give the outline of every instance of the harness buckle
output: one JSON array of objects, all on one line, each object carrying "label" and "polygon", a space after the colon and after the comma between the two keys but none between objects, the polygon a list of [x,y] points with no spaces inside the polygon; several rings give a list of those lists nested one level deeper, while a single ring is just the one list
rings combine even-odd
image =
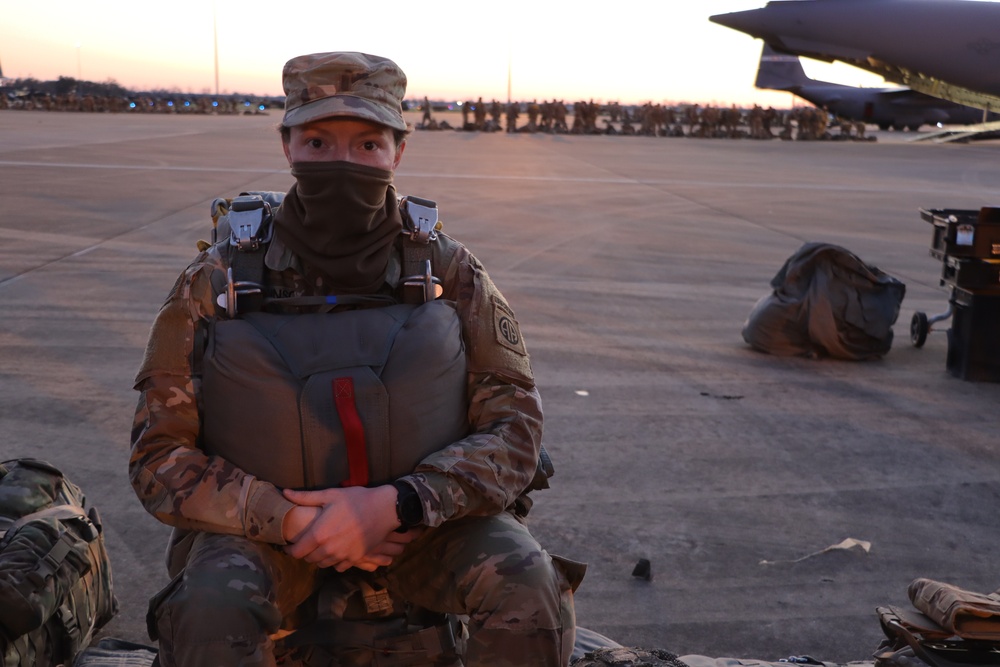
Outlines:
[{"label": "harness buckle", "polygon": [[402,199],[402,206],[410,219],[411,223],[410,237],[413,241],[424,244],[437,240],[436,228],[438,221],[438,212],[436,202],[426,199],[411,196],[407,196]]},{"label": "harness buckle", "polygon": [[227,286],[225,294],[219,294],[216,301],[218,305],[225,308],[228,317],[233,318],[237,315],[238,309],[237,305],[239,296],[250,296],[263,294],[263,287],[261,284],[249,281],[234,281],[233,276],[233,270],[230,266],[227,270]]},{"label": "harness buckle", "polygon": [[229,212],[230,234],[230,245],[235,246],[242,251],[257,251],[261,245],[270,241],[273,231],[273,226],[269,224],[272,218],[271,206],[258,195],[242,195],[233,199]]},{"label": "harness buckle", "polygon": [[441,296],[443,289],[440,279],[432,275],[431,260],[425,260],[423,274],[416,274],[402,278],[402,282],[404,297],[409,294],[414,294],[417,298],[413,300],[405,299],[406,303],[426,303],[434,300]]}]

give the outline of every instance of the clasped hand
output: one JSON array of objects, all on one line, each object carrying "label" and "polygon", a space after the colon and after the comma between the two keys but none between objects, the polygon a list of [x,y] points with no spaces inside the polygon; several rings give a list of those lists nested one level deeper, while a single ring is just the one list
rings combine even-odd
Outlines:
[{"label": "clasped hand", "polygon": [[296,504],[285,520],[284,533],[289,544],[284,548],[287,554],[325,568],[332,567],[341,573],[354,566],[367,572],[391,564],[393,559],[403,552],[404,546],[418,537],[422,530],[410,530],[405,533],[394,532],[399,523],[395,513],[396,490],[391,484],[372,488],[362,487],[333,488],[315,491],[283,490],[284,497]]}]

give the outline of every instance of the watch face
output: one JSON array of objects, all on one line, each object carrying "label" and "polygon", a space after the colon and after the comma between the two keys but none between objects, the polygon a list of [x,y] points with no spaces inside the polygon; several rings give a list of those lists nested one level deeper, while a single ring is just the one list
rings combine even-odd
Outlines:
[{"label": "watch face", "polygon": [[402,528],[408,528],[418,526],[423,520],[423,511],[418,494],[412,486],[401,482],[396,482],[397,495],[396,508],[397,518],[400,522]]},{"label": "watch face", "polygon": [[415,492],[405,496],[400,505],[401,522],[409,527],[415,526],[421,523],[423,516],[422,507],[419,498]]}]

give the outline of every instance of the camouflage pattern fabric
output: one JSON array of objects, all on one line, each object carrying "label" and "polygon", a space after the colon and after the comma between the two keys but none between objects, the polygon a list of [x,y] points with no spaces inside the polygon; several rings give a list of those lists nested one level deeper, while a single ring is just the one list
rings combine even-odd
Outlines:
[{"label": "camouflage pattern fabric", "polygon": [[682,662],[676,655],[660,649],[649,649],[626,647],[609,647],[598,649],[588,652],[582,657],[571,662],[572,667],[689,667],[686,663]]},{"label": "camouflage pattern fabric", "polygon": [[71,661],[74,655],[89,643],[94,632],[110,620],[117,611],[117,601],[113,594],[110,563],[104,544],[100,520],[94,508],[87,508],[84,493],[57,469],[42,461],[19,459],[0,463],[0,655],[2,667],[55,665]]},{"label": "camouflage pattern fabric", "polygon": [[283,68],[283,86],[286,96],[283,126],[290,127],[326,118],[344,116],[360,118],[378,123],[397,130],[406,130],[407,126],[402,116],[402,101],[405,93],[406,77],[400,68],[388,58],[353,52],[336,52],[305,55],[290,59]]},{"label": "camouflage pattern fabric", "polygon": [[[343,575],[313,567],[288,556],[274,546],[227,535],[191,533],[186,543],[188,554],[183,569],[150,605],[150,636],[160,641],[160,665],[232,665],[232,651],[239,650],[239,665],[270,665],[276,662],[273,638],[291,629],[300,620],[294,614],[323,615],[314,598],[305,610],[302,605],[328,577],[350,579],[356,586],[379,579],[387,583],[385,613],[392,613],[391,600],[404,600],[427,610],[468,613],[469,634],[463,664],[501,666],[566,665],[573,649],[575,621],[570,580],[511,512],[489,517],[467,517],[428,531],[410,545],[392,566],[371,574],[353,570]],[[330,647],[329,654],[348,649],[355,654],[366,645],[360,636],[351,638],[350,644]],[[333,615],[358,619],[358,607],[339,605]],[[411,662],[396,654],[393,665],[428,664],[417,650]],[[378,618],[381,612],[370,609],[367,618]]]},{"label": "camouflage pattern fabric", "polygon": [[[145,357],[135,380],[140,397],[133,426],[130,472],[134,489],[148,511],[164,523],[182,529],[234,534],[282,545],[281,521],[291,505],[273,484],[249,476],[225,460],[208,456],[198,447],[200,379],[193,374],[191,365],[197,329],[209,320],[226,315],[215,299],[225,289],[225,244],[219,244],[202,253],[182,274],[153,324]],[[536,470],[542,430],[541,406],[519,330],[513,336],[522,343],[521,354],[510,348],[490,353],[508,322],[495,315],[510,308],[470,252],[442,233],[432,248],[433,254],[452,258],[441,274],[444,290],[441,298],[455,300],[470,356],[468,382],[470,435],[426,458],[405,480],[416,488],[423,504],[426,526],[436,526],[460,516],[497,514],[512,506],[531,482]],[[275,239],[268,252],[269,296],[311,296],[319,293],[295,267],[296,259]],[[399,259],[393,256],[389,274],[391,281],[400,279]]]},{"label": "camouflage pattern fabric", "polygon": [[[436,276],[442,280],[442,298],[455,302],[469,354],[468,398],[469,435],[426,457],[404,480],[417,490],[428,530],[391,569],[394,591],[409,601],[436,611],[470,615],[469,665],[566,665],[573,645],[572,589],[582,576],[582,567],[554,561],[507,510],[516,506],[535,475],[540,449],[542,413],[521,334],[511,309],[470,251],[442,233],[429,245]],[[220,639],[193,640],[190,631],[228,628],[223,653],[235,648],[244,664],[270,664],[275,659],[268,634],[294,623],[291,606],[305,590],[318,586],[313,573],[288,563],[272,545],[283,545],[282,521],[292,505],[272,483],[249,475],[222,458],[209,456],[199,447],[201,383],[193,365],[200,333],[208,322],[226,315],[215,299],[224,289],[229,257],[225,243],[207,248],[181,275],[153,325],[146,355],[135,382],[140,395],[134,423],[130,472],[136,494],[152,515],[175,528],[168,569],[176,579],[152,604],[151,622],[165,650],[162,665],[172,664],[168,655],[179,650],[168,637],[183,636],[207,652]],[[306,280],[300,261],[275,238],[265,259],[269,297],[324,296],[322,289]],[[229,622],[218,619],[218,607],[193,601],[195,587],[211,597],[213,578],[203,573],[219,568],[230,573],[226,604],[244,610]],[[383,292],[392,295],[402,273],[400,257],[392,256]],[[469,586],[457,590],[453,573],[460,572]],[[293,581],[291,602],[283,602],[287,583]]]}]

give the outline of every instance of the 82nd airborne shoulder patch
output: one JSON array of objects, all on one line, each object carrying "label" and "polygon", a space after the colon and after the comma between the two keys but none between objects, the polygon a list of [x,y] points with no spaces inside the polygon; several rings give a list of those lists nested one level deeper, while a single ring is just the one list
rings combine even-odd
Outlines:
[{"label": "82nd airborne shoulder patch", "polygon": [[507,305],[500,299],[492,297],[494,328],[496,341],[502,346],[522,356],[526,356],[527,352],[516,320],[513,313]]}]

